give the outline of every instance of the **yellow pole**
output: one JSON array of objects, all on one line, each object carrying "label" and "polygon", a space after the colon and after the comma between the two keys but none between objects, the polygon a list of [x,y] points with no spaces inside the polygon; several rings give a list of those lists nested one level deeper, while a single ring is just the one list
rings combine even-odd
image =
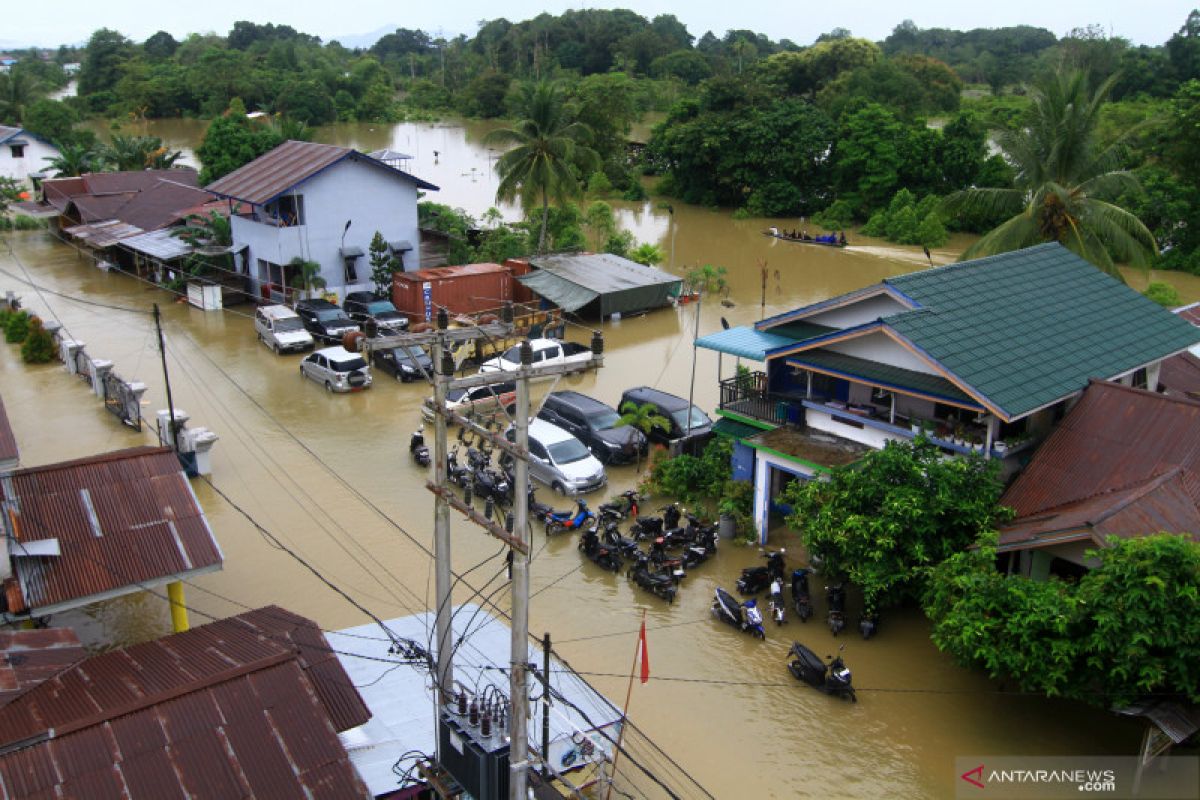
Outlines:
[{"label": "yellow pole", "polygon": [[189,630],[189,623],[185,600],[183,584],[180,580],[167,585],[167,590],[171,613],[173,632],[180,633]]}]

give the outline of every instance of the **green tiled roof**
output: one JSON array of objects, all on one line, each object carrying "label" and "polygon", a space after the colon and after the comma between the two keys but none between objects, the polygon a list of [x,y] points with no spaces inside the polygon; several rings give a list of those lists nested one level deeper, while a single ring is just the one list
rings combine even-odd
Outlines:
[{"label": "green tiled roof", "polygon": [[984,397],[1011,419],[1085,388],[1090,377],[1109,378],[1200,342],[1199,330],[1054,242],[1013,252],[886,279],[887,283],[915,300],[922,308],[885,317],[883,322]]},{"label": "green tiled roof", "polygon": [[835,331],[837,329],[810,323],[799,322],[774,328],[769,331],[760,331],[751,326],[742,326],[720,331],[698,338],[695,342],[695,346],[758,361],[764,361],[768,350],[793,344],[815,336]]},{"label": "green tiled roof", "polygon": [[982,409],[978,402],[964,393],[949,381],[942,377],[868,360],[823,349],[815,349],[796,354],[787,358],[787,364],[802,367],[815,367],[859,378],[866,382],[890,387],[905,388],[921,393]]}]

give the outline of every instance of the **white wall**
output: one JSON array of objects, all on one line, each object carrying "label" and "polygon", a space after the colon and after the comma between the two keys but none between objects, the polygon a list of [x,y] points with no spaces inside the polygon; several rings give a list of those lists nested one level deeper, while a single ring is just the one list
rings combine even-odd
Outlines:
[{"label": "white wall", "polygon": [[[877,332],[844,341],[824,345],[823,349],[879,363],[887,364],[927,374],[940,374],[924,361],[881,332]],[[802,358],[803,354],[796,356]]]},{"label": "white wall", "polygon": [[[250,275],[256,279],[258,258],[284,265],[297,256],[320,263],[328,291],[338,294],[339,301],[350,291],[373,289],[368,246],[377,230],[387,241],[408,240],[414,248],[403,255],[406,270],[418,269],[420,241],[417,210],[417,186],[376,166],[346,159],[295,187],[294,193],[303,197],[305,225],[279,228],[243,219],[235,219],[233,229],[235,245],[250,245]],[[345,248],[358,246],[365,254],[356,261],[357,281],[351,284],[345,282],[343,261],[340,255],[343,231],[348,219],[352,223],[344,238]]]},{"label": "white wall", "polygon": [[756,449],[754,509],[754,517],[758,531],[759,546],[766,546],[768,539],[768,528],[770,501],[771,468],[775,468],[797,475],[811,478],[815,475],[815,471],[801,464],[777,456],[760,449]]},{"label": "white wall", "polygon": [[878,449],[882,449],[887,441],[905,441],[911,438],[892,434],[888,432],[871,427],[865,426],[861,428],[846,424],[829,414],[806,407],[805,415],[807,425],[813,429],[825,431],[850,440]]},{"label": "white wall", "polygon": [[824,311],[810,317],[805,321],[837,328],[846,328],[866,323],[908,309],[889,295],[884,294],[858,301],[846,306]]},{"label": "white wall", "polygon": [[50,173],[50,168],[47,159],[57,157],[61,153],[54,146],[36,139],[30,134],[23,132],[12,138],[26,142],[22,158],[12,158],[12,148],[8,142],[0,144],[0,176],[11,178],[24,183],[26,187],[32,188],[32,183],[29,179],[29,174]]}]

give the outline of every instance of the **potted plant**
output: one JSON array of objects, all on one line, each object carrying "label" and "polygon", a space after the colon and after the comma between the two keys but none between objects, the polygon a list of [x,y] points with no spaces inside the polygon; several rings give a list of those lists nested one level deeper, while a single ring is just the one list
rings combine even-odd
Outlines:
[{"label": "potted plant", "polygon": [[992,447],[993,451],[999,455],[1003,456],[1008,451],[1008,442],[1005,440],[998,440],[993,442]]},{"label": "potted plant", "polygon": [[753,529],[754,484],[749,481],[739,481],[730,479],[725,481],[717,507],[720,519],[719,526],[719,535],[723,538],[732,539],[738,531],[747,532]]}]

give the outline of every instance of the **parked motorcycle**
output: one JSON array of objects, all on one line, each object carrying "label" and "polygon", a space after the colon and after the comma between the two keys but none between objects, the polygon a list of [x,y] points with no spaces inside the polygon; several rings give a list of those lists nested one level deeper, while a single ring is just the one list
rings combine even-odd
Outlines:
[{"label": "parked motorcycle", "polygon": [[562,511],[551,510],[545,517],[545,531],[547,536],[555,535],[563,532],[583,529],[594,516],[588,508],[586,501],[582,497],[575,500],[577,506],[576,510]]},{"label": "parked motorcycle", "polygon": [[813,651],[796,641],[790,651],[791,660],[787,667],[795,678],[827,694],[834,695],[856,702],[857,698],[852,685],[852,678],[850,669],[846,667],[840,653],[845,647],[842,645],[836,658],[831,657],[828,664],[820,659]]},{"label": "parked motorcycle", "polygon": [[744,632],[748,632],[760,639],[765,639],[765,631],[762,625],[762,616],[757,607],[756,601],[752,599],[744,603],[740,603],[724,589],[717,586],[711,612],[720,620]]},{"label": "parked motorcycle", "polygon": [[635,490],[627,490],[619,495],[616,500],[598,505],[598,511],[602,513],[607,510],[613,512],[619,520],[630,517],[637,518],[639,507],[639,496]]},{"label": "parked motorcycle", "polygon": [[602,508],[598,526],[603,529],[600,535],[603,542],[616,550],[622,557],[633,560],[641,553],[637,540],[621,535],[617,522],[613,517],[611,511]]},{"label": "parked motorcycle", "polygon": [[813,609],[811,599],[808,576],[812,571],[808,568],[799,568],[793,571],[791,584],[794,608],[798,617],[802,622],[806,622],[813,614]]},{"label": "parked motorcycle", "polygon": [[459,446],[455,445],[453,449],[447,455],[447,478],[449,482],[465,489],[471,479],[470,474],[471,470],[467,465],[458,463],[458,458]]},{"label": "parked motorcycle", "polygon": [[410,437],[409,451],[412,457],[417,464],[422,467],[427,467],[431,463],[431,459],[429,450],[425,443],[424,435],[422,430],[416,430]]},{"label": "parked motorcycle", "polygon": [[471,477],[474,495],[483,499],[492,498],[497,504],[506,503],[510,493],[511,485],[506,475],[502,472],[490,466],[490,458],[476,458],[471,470]]},{"label": "parked motorcycle", "polygon": [[785,613],[786,605],[783,596],[783,585],[777,578],[772,581],[770,590],[769,605],[772,617],[777,625],[781,625],[786,622]]},{"label": "parked motorcycle", "polygon": [[785,570],[784,549],[779,551],[768,551],[762,555],[767,561],[766,566],[750,567],[742,569],[741,577],[737,580],[737,590],[742,594],[756,594],[766,589],[774,578],[782,581]]},{"label": "parked motorcycle", "polygon": [[668,531],[677,528],[682,512],[677,504],[670,504],[659,509],[661,516],[638,516],[630,529],[631,535],[640,541],[651,540],[663,535],[664,531]]},{"label": "parked motorcycle", "polygon": [[667,553],[663,537],[659,537],[650,545],[649,552],[650,560],[656,564],[661,570],[669,574],[679,583],[686,575],[682,558],[672,557]]},{"label": "parked motorcycle", "polygon": [[832,633],[835,637],[845,628],[845,586],[843,581],[826,586],[826,592],[828,608],[827,623]]},{"label": "parked motorcycle", "polygon": [[878,632],[879,622],[879,615],[871,608],[869,607],[864,609],[858,624],[860,632],[864,640],[870,639]]},{"label": "parked motorcycle", "polygon": [[619,573],[623,563],[620,556],[601,541],[594,526],[584,530],[577,547],[595,563],[604,569]]},{"label": "parked motorcycle", "polygon": [[628,572],[628,577],[642,588],[647,590],[672,604],[677,591],[676,582],[671,575],[663,573],[654,568],[648,555],[640,552],[635,562]]},{"label": "parked motorcycle", "polygon": [[681,556],[685,569],[690,569],[702,563],[717,552],[717,540],[716,528],[705,528],[700,534],[700,539],[684,548]]}]

